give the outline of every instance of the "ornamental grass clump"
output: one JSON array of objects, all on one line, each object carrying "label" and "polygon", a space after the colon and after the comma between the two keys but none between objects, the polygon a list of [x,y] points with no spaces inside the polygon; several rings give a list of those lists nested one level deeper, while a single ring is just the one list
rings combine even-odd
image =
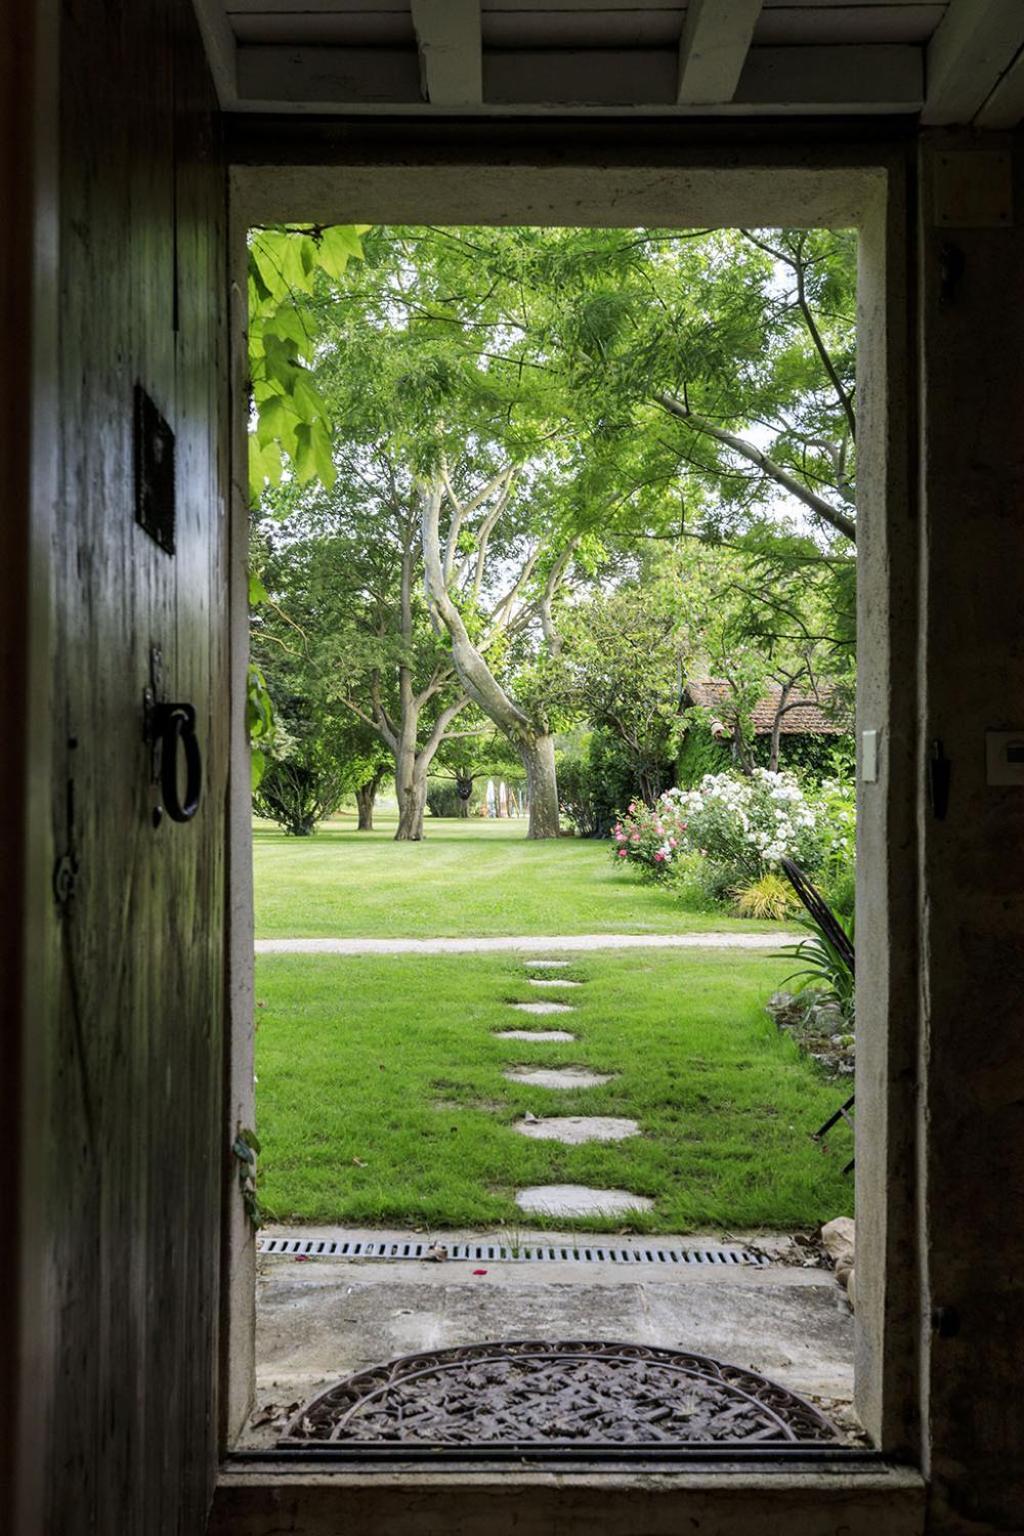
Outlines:
[{"label": "ornamental grass clump", "polygon": [[706,776],[697,790],[670,789],[651,808],[635,801],[614,828],[614,857],[625,865],[636,865],[653,878],[671,880],[682,863],[696,855],[700,860],[702,886],[718,901],[774,872],[783,857],[792,858],[811,874],[821,866],[827,846],[827,829],[793,774],[755,768],[751,774],[727,773]]}]

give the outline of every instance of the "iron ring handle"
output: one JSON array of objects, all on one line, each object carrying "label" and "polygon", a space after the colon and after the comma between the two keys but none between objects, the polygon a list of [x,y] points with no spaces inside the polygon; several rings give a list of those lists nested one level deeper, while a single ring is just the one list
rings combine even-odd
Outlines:
[{"label": "iron ring handle", "polygon": [[[181,823],[191,820],[198,810],[201,792],[202,766],[200,749],[195,729],[196,709],[189,703],[163,703],[156,706],[156,734],[161,744],[161,787],[164,806],[172,820]],[[179,741],[185,752],[186,782],[184,799],[179,799],[177,766]]]}]

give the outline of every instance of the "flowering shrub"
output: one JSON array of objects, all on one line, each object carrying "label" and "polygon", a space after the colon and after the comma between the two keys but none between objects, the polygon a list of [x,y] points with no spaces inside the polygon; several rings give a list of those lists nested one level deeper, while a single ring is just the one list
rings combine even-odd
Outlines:
[{"label": "flowering shrub", "polygon": [[719,898],[736,885],[758,879],[788,855],[810,873],[821,867],[829,836],[824,809],[819,813],[793,775],[756,768],[750,776],[727,773],[705,776],[699,788],[691,790],[669,789],[652,809],[634,801],[614,829],[614,858],[624,864],[638,865],[655,878],[669,878],[686,855],[697,854],[703,862],[705,888]]},{"label": "flowering shrub", "polygon": [[851,776],[826,779],[814,792],[814,807],[819,823],[825,831],[824,864],[819,876],[819,884],[825,897],[834,910],[844,916],[851,916],[854,909],[856,853],[856,805],[855,786]]}]

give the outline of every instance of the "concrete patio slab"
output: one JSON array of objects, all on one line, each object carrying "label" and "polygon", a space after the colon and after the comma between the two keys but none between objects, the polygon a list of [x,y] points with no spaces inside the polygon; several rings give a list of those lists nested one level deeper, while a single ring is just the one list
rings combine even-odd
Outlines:
[{"label": "concrete patio slab", "polygon": [[[257,1416],[271,1403],[281,1411],[351,1372],[408,1353],[491,1340],[521,1338],[595,1338],[688,1349],[759,1371],[815,1401],[843,1422],[853,1391],[853,1318],[831,1272],[776,1264],[764,1268],[648,1266],[626,1272],[612,1263],[535,1265],[322,1260],[306,1262],[262,1257],[257,1284]],[[246,1444],[272,1444],[277,1431],[270,1420],[247,1433]],[[693,1237],[658,1242],[700,1243]]]}]

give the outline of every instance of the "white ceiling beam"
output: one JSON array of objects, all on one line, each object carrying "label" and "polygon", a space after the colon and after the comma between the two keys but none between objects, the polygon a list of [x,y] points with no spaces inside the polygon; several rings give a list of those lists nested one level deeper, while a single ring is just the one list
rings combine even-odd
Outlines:
[{"label": "white ceiling beam", "polygon": [[[741,116],[752,111],[764,115],[917,113],[923,100],[923,52],[918,46],[897,44],[826,47],[759,47],[751,49],[732,102],[712,106],[681,106],[676,102],[675,49],[654,50],[496,51],[484,57],[484,111],[537,114],[562,111],[627,111],[640,107],[660,115]],[[438,105],[421,99],[415,51],[308,47],[246,46],[239,47],[239,105],[244,110],[317,112],[369,110],[382,105],[429,114]]]},{"label": "white ceiling beam", "polygon": [[928,47],[926,61],[927,93],[920,121],[931,126],[970,124],[999,85],[1024,45],[1024,3],[1020,0],[952,0]]},{"label": "white ceiling beam", "polygon": [[224,8],[223,0],[194,0],[194,8],[219,103],[222,109],[228,109],[236,105],[238,97],[237,80],[237,42]]},{"label": "white ceiling beam", "polygon": [[432,106],[451,107],[478,105],[482,102],[482,49],[480,0],[411,0],[411,11],[418,44],[424,95]]},{"label": "white ceiling beam", "polygon": [[755,26],[762,7],[762,0],[689,0],[680,41],[677,100],[682,105],[716,105],[732,101],[749,51]]}]

